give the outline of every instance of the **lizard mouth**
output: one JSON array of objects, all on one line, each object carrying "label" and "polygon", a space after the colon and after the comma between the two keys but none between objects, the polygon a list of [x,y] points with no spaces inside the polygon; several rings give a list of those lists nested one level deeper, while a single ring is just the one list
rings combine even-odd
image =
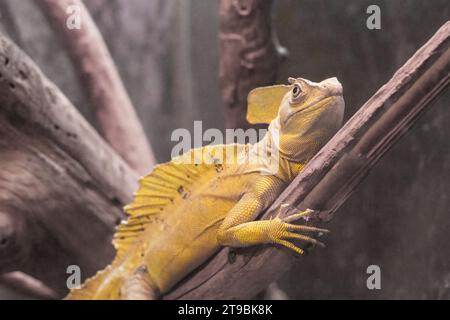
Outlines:
[{"label": "lizard mouth", "polygon": [[292,113],[286,118],[285,123],[286,123],[295,115],[303,111],[312,109],[321,108],[322,108],[328,105],[333,99],[334,98],[338,96],[339,95],[331,95],[324,98],[322,98],[317,101],[313,101],[309,103],[305,106],[299,109]]}]

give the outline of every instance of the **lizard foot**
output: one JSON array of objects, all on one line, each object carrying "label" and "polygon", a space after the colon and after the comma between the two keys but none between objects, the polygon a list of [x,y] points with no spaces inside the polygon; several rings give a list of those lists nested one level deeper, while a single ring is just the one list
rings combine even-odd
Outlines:
[{"label": "lizard foot", "polygon": [[295,251],[300,254],[304,254],[304,250],[295,245],[291,240],[297,239],[316,245],[323,247],[325,246],[323,243],[309,236],[304,235],[297,232],[309,232],[318,233],[319,235],[330,232],[328,230],[309,226],[293,224],[289,222],[298,220],[302,218],[307,219],[314,211],[310,209],[305,210],[305,211],[290,215],[286,217],[282,218],[277,217],[272,220],[273,222],[272,228],[270,228],[270,237],[273,242],[279,244]]}]

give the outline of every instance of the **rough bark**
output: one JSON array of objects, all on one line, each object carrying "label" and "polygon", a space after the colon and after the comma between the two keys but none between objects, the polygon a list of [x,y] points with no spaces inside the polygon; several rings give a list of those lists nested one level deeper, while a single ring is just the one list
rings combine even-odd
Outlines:
[{"label": "rough bark", "polygon": [[60,296],[66,292],[67,267],[74,264],[80,266],[83,278],[102,268],[112,259],[114,252],[111,242],[114,226],[123,218],[122,205],[129,202],[137,185],[137,175],[103,140],[83,118],[63,94],[47,79],[33,62],[5,36],[0,33],[0,248],[0,273],[20,271],[40,280]]},{"label": "rough bark", "polygon": [[[122,82],[106,45],[100,33],[86,8],[81,0],[39,0],[37,2],[50,21],[55,31],[59,33],[67,47],[75,68],[79,73],[81,81],[85,88],[95,112],[102,135],[113,148],[130,166],[143,175],[148,173],[156,162],[144,131]],[[69,17],[68,8],[75,5],[80,9],[81,29],[71,29],[66,26]]]},{"label": "rough bark", "polygon": [[[319,212],[312,222],[326,221],[331,218],[333,213],[341,206],[380,158],[411,126],[425,109],[430,106],[433,99],[450,83],[450,22],[447,22],[405,65],[396,72],[392,79],[375,93],[332,139],[310,162],[305,169],[261,217],[267,220],[276,213],[281,204],[288,203],[293,207],[282,214],[287,215],[299,209],[313,208]],[[261,248],[253,248],[231,252],[227,249],[223,249],[213,258],[166,296],[165,299],[189,299],[248,298],[253,296],[288,269],[294,263],[294,256],[283,249],[268,246]]]},{"label": "rough bark", "polygon": [[271,12],[272,0],[220,0],[219,20],[219,78],[221,86],[221,92],[225,105],[225,120],[227,128],[248,128],[249,124],[246,120],[247,96],[250,90],[256,87],[270,85],[274,83],[280,58],[285,54],[285,50],[279,46],[271,25]]}]

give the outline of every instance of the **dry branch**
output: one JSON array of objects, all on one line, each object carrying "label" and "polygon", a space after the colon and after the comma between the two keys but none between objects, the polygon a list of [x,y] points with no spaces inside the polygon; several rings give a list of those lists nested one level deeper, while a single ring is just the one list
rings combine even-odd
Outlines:
[{"label": "dry branch", "polygon": [[12,288],[21,293],[38,299],[55,299],[59,296],[55,292],[46,286],[41,282],[21,272],[16,271],[0,275],[0,284],[6,285],[8,287]]},{"label": "dry branch", "polygon": [[[274,215],[281,204],[286,203],[301,209],[312,208],[321,211],[314,220],[318,222],[330,219],[332,214],[341,206],[380,158],[411,126],[425,109],[430,106],[432,101],[450,83],[450,22],[447,22],[405,65],[396,72],[392,79],[375,93],[320,152],[310,162],[306,168],[264,214],[262,219],[268,219]],[[253,296],[290,268],[294,261],[293,255],[285,250],[277,247],[269,246],[262,248],[254,248],[230,253],[228,249],[221,250],[215,257],[166,296],[165,299],[192,299],[249,298]],[[283,214],[291,214],[294,208]]]},{"label": "dry branch", "polygon": [[92,274],[110,262],[114,254],[111,242],[114,227],[123,216],[122,205],[129,202],[137,185],[137,175],[104,141],[83,118],[63,94],[47,79],[33,62],[5,36],[0,33],[0,273],[20,271],[40,280],[60,296],[67,292],[66,283],[68,265],[76,264],[81,267],[83,278]]},{"label": "dry branch", "polygon": [[[100,33],[86,8],[81,0],[39,0],[37,2],[50,21],[56,32],[60,34],[66,45],[74,65],[80,76],[81,82],[87,91],[91,104],[95,111],[102,134],[106,140],[113,148],[128,164],[142,175],[148,174],[155,163],[155,159],[150,147],[144,131],[129,97],[127,93],[105,43]],[[66,24],[69,16],[67,9],[75,4],[80,10],[81,29],[69,29]]]},{"label": "dry branch", "polygon": [[256,87],[270,85],[274,83],[280,59],[285,53],[285,49],[280,47],[271,25],[271,12],[272,0],[220,0],[220,9],[219,51],[220,55],[219,66],[219,78],[221,86],[221,93],[225,104],[226,128],[248,128],[249,124],[246,120],[247,96],[250,90]]}]

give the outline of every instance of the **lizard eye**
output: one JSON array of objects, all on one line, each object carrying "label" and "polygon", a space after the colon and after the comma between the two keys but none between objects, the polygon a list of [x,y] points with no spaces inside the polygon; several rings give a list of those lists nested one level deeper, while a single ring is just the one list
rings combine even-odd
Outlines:
[{"label": "lizard eye", "polygon": [[292,96],[294,99],[299,97],[302,92],[300,85],[296,84],[295,84],[292,90]]}]

